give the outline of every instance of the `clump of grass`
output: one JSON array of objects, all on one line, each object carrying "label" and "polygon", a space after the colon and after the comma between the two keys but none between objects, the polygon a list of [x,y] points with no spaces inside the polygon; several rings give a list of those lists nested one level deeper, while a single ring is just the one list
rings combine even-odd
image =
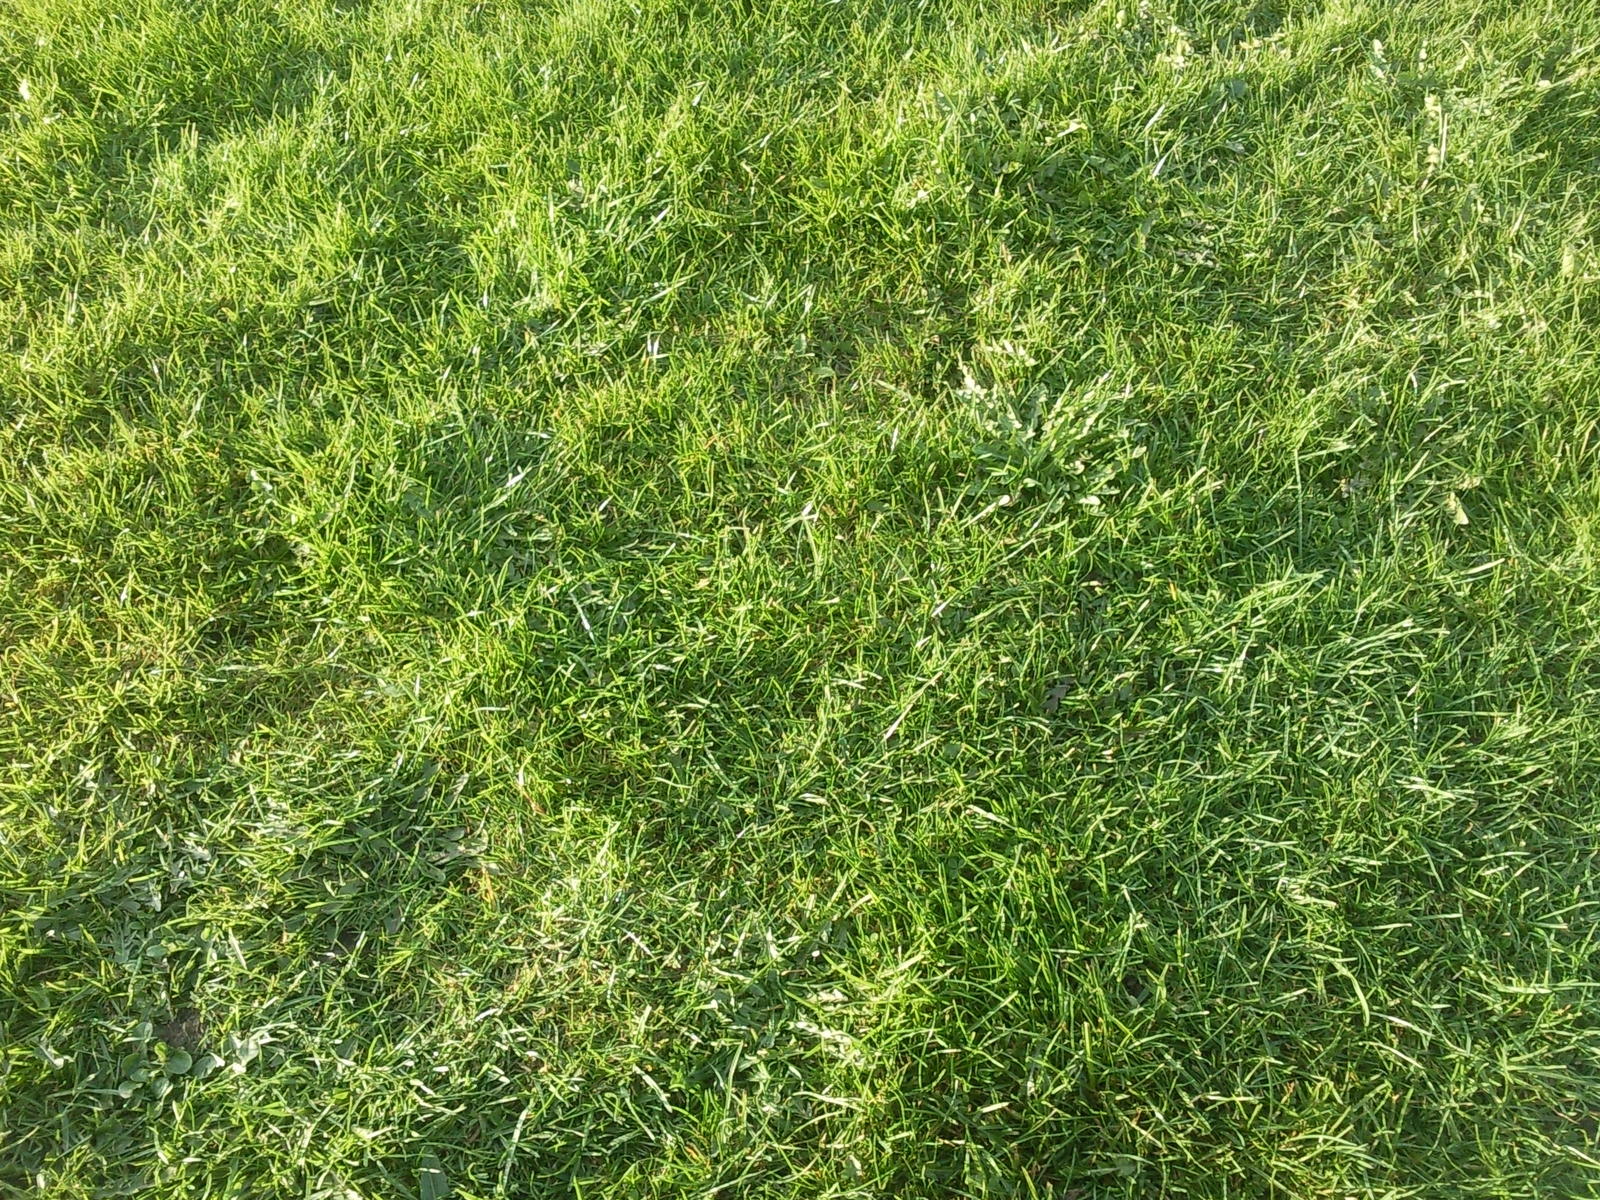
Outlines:
[{"label": "clump of grass", "polygon": [[1498,3],[700,4],[10,0],[0,40],[0,744],[0,1189],[55,1196],[1515,1197],[1594,1195],[1600,1087],[1595,888],[1600,717],[1600,374],[1596,371],[1600,20],[1582,6]]}]

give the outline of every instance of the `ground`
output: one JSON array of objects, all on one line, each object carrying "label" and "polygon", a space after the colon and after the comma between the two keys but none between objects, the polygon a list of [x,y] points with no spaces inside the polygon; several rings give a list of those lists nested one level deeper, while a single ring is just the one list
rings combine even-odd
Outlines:
[{"label": "ground", "polygon": [[635,0],[0,0],[0,1195],[60,1197],[1334,1197],[1564,1198],[1600,1194],[1600,11],[1542,0],[1083,0]]}]

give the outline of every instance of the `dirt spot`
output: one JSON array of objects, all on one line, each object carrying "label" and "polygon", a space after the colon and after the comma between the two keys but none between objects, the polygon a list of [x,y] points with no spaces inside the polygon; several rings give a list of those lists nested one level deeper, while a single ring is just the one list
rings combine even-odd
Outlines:
[{"label": "dirt spot", "polygon": [[169,1021],[158,1026],[156,1032],[161,1041],[174,1049],[193,1050],[198,1046],[204,1033],[204,1027],[199,1013],[194,1008],[184,1008],[177,1011]]}]

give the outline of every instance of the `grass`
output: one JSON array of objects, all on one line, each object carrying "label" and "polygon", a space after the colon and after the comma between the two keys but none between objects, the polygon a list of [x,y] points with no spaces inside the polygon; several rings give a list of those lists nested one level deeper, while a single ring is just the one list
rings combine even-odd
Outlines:
[{"label": "grass", "polygon": [[986,1],[614,0],[0,0],[0,1095],[0,1195],[62,1197],[1378,1197],[1600,1196],[1600,14],[1547,0]]}]

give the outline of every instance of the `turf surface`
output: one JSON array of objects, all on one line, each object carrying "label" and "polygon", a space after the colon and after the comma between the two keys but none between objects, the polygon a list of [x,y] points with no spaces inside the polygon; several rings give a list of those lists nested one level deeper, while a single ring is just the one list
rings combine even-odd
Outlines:
[{"label": "turf surface", "polygon": [[21,1196],[358,1197],[1584,1197],[1600,1190],[1600,366],[1600,12],[1544,0],[1049,2],[0,0],[0,1194]]}]

